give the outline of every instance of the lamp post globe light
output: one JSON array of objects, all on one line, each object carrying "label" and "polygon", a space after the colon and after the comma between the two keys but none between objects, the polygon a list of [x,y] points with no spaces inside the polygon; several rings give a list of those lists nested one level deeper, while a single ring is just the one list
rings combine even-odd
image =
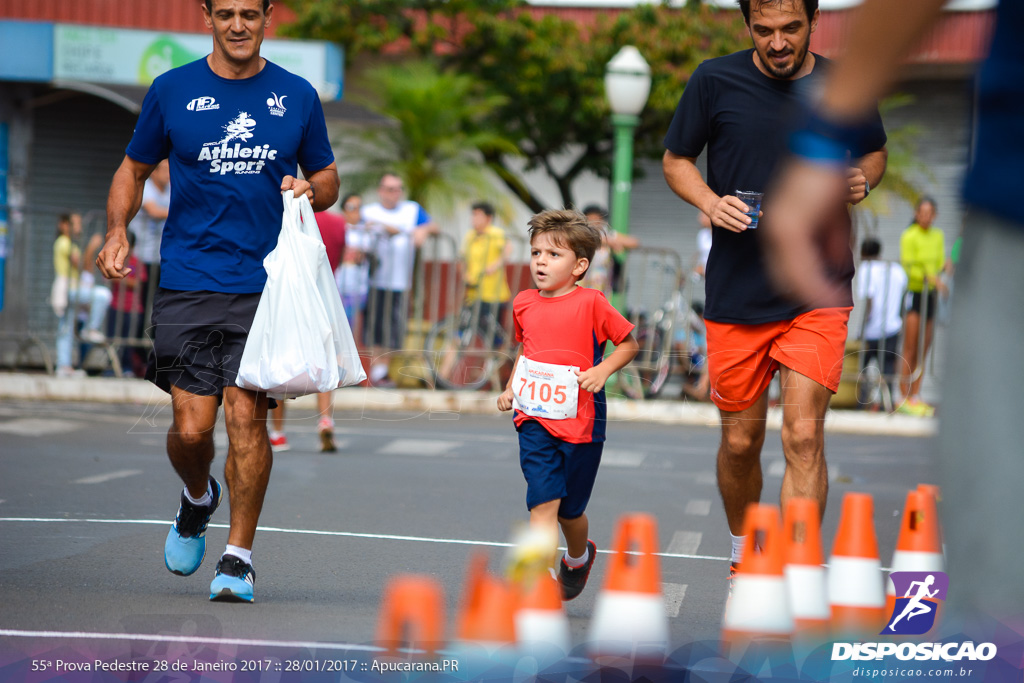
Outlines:
[{"label": "lamp post globe light", "polygon": [[611,206],[611,226],[617,233],[626,234],[628,229],[633,158],[633,142],[635,129],[639,122],[639,116],[647,101],[651,86],[650,66],[634,46],[624,46],[608,63],[605,76],[605,90],[612,114],[615,144]]}]

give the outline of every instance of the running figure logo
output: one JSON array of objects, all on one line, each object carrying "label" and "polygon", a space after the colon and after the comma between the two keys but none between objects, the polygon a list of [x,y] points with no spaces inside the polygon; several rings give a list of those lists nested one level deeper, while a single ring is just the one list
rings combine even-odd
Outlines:
[{"label": "running figure logo", "polygon": [[235,140],[247,141],[253,137],[252,129],[256,126],[256,121],[250,117],[247,112],[239,112],[238,116],[225,125],[224,128],[226,135],[218,144],[223,144]]},{"label": "running figure logo", "polygon": [[949,584],[948,576],[943,572],[893,572],[890,577],[894,584],[897,596],[894,608],[888,624],[881,633],[885,635],[899,634],[906,635],[920,635],[928,632],[934,624],[939,603],[945,600]]}]

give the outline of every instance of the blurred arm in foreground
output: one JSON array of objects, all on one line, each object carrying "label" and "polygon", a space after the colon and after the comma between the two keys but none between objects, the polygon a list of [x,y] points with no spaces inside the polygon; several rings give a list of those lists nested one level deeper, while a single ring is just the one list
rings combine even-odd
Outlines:
[{"label": "blurred arm in foreground", "polygon": [[898,74],[901,60],[939,14],[945,0],[866,0],[855,20],[847,49],[827,79],[821,99],[808,116],[804,126],[791,140],[792,158],[781,173],[778,185],[764,208],[765,237],[773,276],[780,290],[797,299],[818,306],[835,306],[841,295],[826,276],[827,262],[845,250],[829,247],[837,236],[828,234],[825,227],[833,223],[821,220],[849,199],[847,150],[855,148],[868,118],[875,110],[877,100],[884,95]]}]

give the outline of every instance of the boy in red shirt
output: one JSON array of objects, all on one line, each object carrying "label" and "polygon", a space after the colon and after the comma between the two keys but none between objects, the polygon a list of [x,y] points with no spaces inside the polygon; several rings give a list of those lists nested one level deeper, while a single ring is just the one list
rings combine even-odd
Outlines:
[{"label": "boy in red shirt", "polygon": [[[514,423],[519,434],[521,466],[528,485],[527,498],[531,526],[550,530],[554,539],[560,526],[568,549],[558,565],[563,599],[572,600],[583,590],[596,556],[596,545],[588,538],[589,526],[585,511],[596,477],[605,438],[606,405],[603,387],[609,376],[629,363],[640,348],[631,333],[634,326],[615,310],[600,291],[577,286],[601,242],[601,233],[575,210],[549,210],[530,219],[531,252],[530,271],[538,289],[521,291],[512,304],[516,339],[521,342],[513,374],[505,391],[497,399],[499,411],[515,408]],[[616,350],[604,359],[605,341],[616,343]]]}]

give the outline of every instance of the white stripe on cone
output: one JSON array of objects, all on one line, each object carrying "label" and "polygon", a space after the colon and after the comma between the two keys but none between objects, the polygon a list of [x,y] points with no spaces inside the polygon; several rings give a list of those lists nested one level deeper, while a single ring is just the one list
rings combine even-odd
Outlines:
[{"label": "white stripe on cone", "polygon": [[826,621],[830,619],[831,614],[826,583],[827,579],[824,567],[808,565],[796,565],[790,564],[785,567],[785,576],[789,599],[790,610],[795,621],[805,620]]},{"label": "white stripe on cone", "polygon": [[588,648],[592,653],[627,656],[638,655],[667,656],[669,645],[668,621],[663,595],[657,594],[604,590],[598,596],[590,628]]},{"label": "white stripe on cone", "polygon": [[564,611],[532,609],[521,609],[516,612],[515,620],[517,640],[521,647],[528,649],[534,646],[538,646],[556,648],[566,655],[570,653],[572,644],[569,620]]},{"label": "white stripe on cone", "polygon": [[780,576],[748,575],[738,573],[733,580],[733,590],[723,622],[723,629],[728,632],[773,635],[787,635],[793,632],[794,624],[788,601],[788,594],[784,578]]},{"label": "white stripe on cone", "polygon": [[[944,572],[944,563],[942,555],[938,553],[915,551],[902,551],[898,550],[894,553],[891,572],[904,571],[939,572]],[[887,581],[887,595],[895,595],[895,588],[892,581]]]},{"label": "white stripe on cone", "polygon": [[884,608],[885,599],[882,587],[881,561],[876,558],[868,558],[841,556],[833,556],[830,561],[828,575],[829,604],[849,607]]}]

